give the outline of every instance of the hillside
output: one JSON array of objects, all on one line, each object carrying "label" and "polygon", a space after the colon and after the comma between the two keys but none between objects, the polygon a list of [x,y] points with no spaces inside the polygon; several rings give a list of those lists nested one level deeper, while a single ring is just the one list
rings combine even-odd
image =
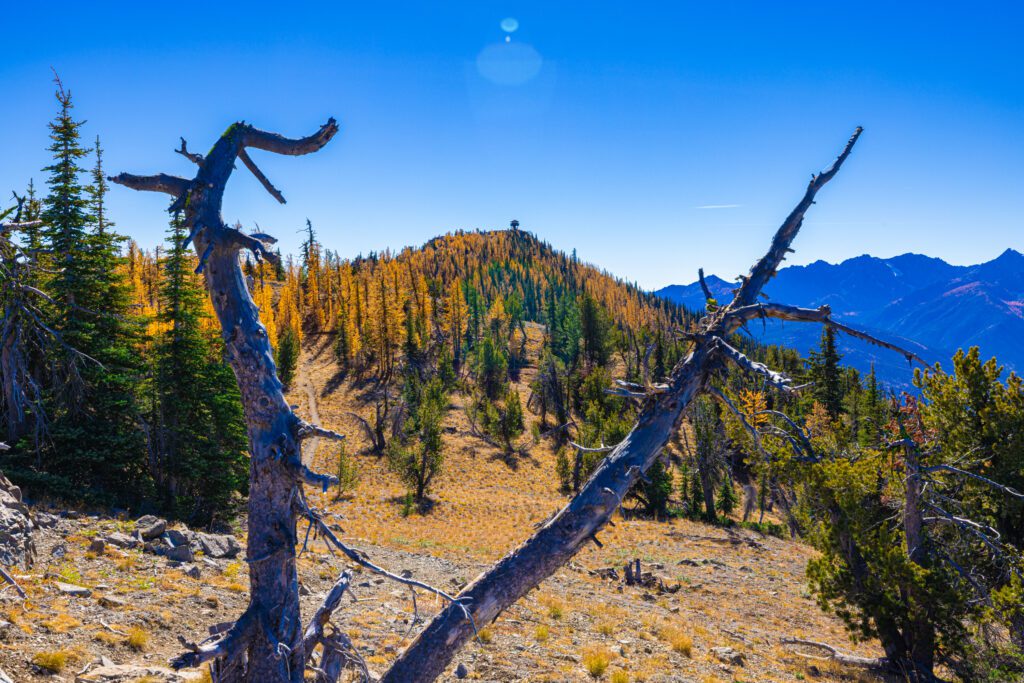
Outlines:
[{"label": "hillside", "polygon": [[[769,286],[770,299],[810,307],[829,304],[837,318],[897,343],[912,345],[928,361],[946,363],[957,349],[978,345],[984,358],[994,356],[1011,369],[1024,369],[1024,348],[1017,342],[1024,333],[1024,255],[1009,248],[995,260],[972,266],[953,266],[940,259],[909,253],[885,259],[864,255],[833,265],[820,260],[805,266],[792,266],[781,269]],[[843,338],[844,362],[865,372],[875,362],[881,377],[893,385],[904,386],[909,382],[909,369],[901,360],[858,341]],[[804,353],[817,345],[820,332],[812,326],[788,325],[770,320],[764,330],[760,324],[751,326],[751,333],[765,342],[786,345]],[[695,310],[703,308],[704,300],[698,283],[665,287],[657,295]],[[729,301],[733,285],[712,274],[707,281],[720,301]]]},{"label": "hillside", "polygon": [[[875,680],[858,672],[817,665],[779,645],[785,636],[824,640],[856,653],[877,654],[873,646],[851,642],[839,620],[820,611],[807,592],[803,569],[814,552],[802,544],[740,530],[730,531],[685,520],[658,521],[620,516],[602,536],[604,548],[591,547],[503,616],[456,659],[478,681],[588,681],[587,662],[606,655],[610,662],[608,672],[625,671],[630,681],[668,682],[787,681],[804,678],[822,681]],[[308,489],[311,502],[327,508],[346,539],[385,567],[455,590],[532,533],[534,526],[567,501],[558,490],[554,453],[544,442],[515,459],[469,433],[462,394],[455,394],[444,424],[445,470],[436,483],[429,512],[402,515],[404,486],[377,455],[371,454],[353,413],[370,415],[365,382],[341,375],[331,350],[334,335],[309,335],[291,397],[301,414],[317,414],[324,425],[346,434],[361,476],[355,491],[340,499]],[[92,548],[95,539],[136,528],[131,518],[70,514],[38,532],[39,560],[31,571],[14,572],[30,598],[24,603],[6,591],[0,666],[18,681],[73,681],[77,670],[101,671],[102,662],[159,667],[181,648],[176,638],[195,639],[210,624],[232,618],[244,607],[247,578],[242,561],[196,558],[195,564],[180,564],[136,549]],[[356,604],[346,604],[337,617],[374,671],[382,671],[409,640],[411,611],[408,592],[357,570]],[[344,565],[316,540],[299,561],[305,610],[319,603]],[[635,557],[664,582],[669,591],[623,585],[621,566]],[[514,387],[525,398],[535,373],[541,328],[528,325],[528,363]],[[56,653],[68,660],[60,674],[46,673],[30,661]],[[321,443],[314,460],[319,469],[330,472],[336,461],[336,447]],[[420,618],[429,618],[438,608],[436,601],[420,597]],[[57,582],[83,586],[90,595],[70,596]],[[618,579],[603,578],[596,570],[618,567]],[[235,535],[244,542],[244,520]],[[457,680],[450,670],[444,680]]]}]

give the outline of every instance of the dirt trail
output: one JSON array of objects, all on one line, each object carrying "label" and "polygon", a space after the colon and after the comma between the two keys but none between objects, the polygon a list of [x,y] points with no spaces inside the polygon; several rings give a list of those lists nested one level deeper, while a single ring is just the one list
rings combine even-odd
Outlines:
[{"label": "dirt trail", "polygon": [[[318,408],[314,386],[305,369],[305,363],[300,363],[296,376],[296,382],[305,395],[307,401],[306,412],[309,422],[315,425],[322,425]],[[311,465],[319,445],[320,437],[312,437],[302,443],[302,462],[306,465]]]}]

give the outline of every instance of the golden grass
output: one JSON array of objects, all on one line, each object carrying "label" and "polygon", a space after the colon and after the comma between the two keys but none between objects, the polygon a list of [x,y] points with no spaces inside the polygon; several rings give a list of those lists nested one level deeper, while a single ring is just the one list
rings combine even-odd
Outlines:
[{"label": "golden grass", "polygon": [[130,628],[124,641],[127,646],[136,651],[144,651],[148,646],[150,637],[148,632],[138,626]]},{"label": "golden grass", "polygon": [[42,669],[55,674],[61,673],[68,664],[77,661],[80,657],[79,651],[68,649],[60,649],[58,650],[37,652],[32,658],[32,663]]},{"label": "golden grass", "polygon": [[596,648],[588,648],[584,653],[582,659],[583,665],[590,676],[596,679],[601,678],[609,667],[613,655],[605,648],[601,647]]},{"label": "golden grass", "polygon": [[71,630],[81,626],[81,622],[77,619],[65,613],[59,613],[54,616],[41,622],[42,626],[52,633],[66,633]]}]

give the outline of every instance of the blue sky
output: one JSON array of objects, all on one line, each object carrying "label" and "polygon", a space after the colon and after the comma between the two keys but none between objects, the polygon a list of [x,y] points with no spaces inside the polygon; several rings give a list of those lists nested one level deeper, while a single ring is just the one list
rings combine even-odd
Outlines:
[{"label": "blue sky", "polygon": [[[173,6],[139,3],[18,3],[4,12],[7,28],[0,75],[6,105],[0,108],[0,188],[23,188],[29,177],[44,180],[46,124],[54,112],[50,66],[72,90],[87,136],[102,136],[109,171],[190,173],[187,161],[172,152],[181,136],[203,151],[228,124],[239,119],[289,135],[307,134],[332,114],[342,125],[340,136],[319,154],[298,159],[253,155],[289,201],[279,207],[242,168],[229,186],[224,218],[275,233],[294,252],[305,217],[312,219],[326,246],[347,256],[422,242],[448,230],[504,227],[513,218],[551,243],[647,288],[692,281],[699,266],[728,278],[746,270],[800,195],[811,173],[829,163],[857,124],[867,129],[847,167],[818,197],[790,263],[917,251],[963,264],[989,260],[1008,247],[1024,250],[1024,5],[1010,2],[946,3],[577,3],[476,1],[435,3],[214,3]],[[159,242],[166,224],[163,198],[114,188],[109,204],[120,229],[148,247]],[[509,17],[519,25],[510,34],[501,25]]]}]

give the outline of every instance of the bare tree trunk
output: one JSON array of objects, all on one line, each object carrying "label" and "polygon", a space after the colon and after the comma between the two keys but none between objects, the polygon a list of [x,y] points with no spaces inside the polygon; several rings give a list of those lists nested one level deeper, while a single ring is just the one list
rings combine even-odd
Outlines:
[{"label": "bare tree trunk", "polygon": [[198,270],[204,272],[206,287],[222,329],[227,359],[236,376],[248,428],[250,467],[247,561],[250,573],[250,603],[241,617],[217,645],[194,649],[174,662],[176,666],[194,666],[213,658],[221,659],[222,680],[262,683],[277,681],[302,682],[306,663],[295,560],[297,499],[302,495],[301,481],[316,478],[302,465],[300,440],[307,430],[286,402],[277,373],[269,340],[247,286],[239,258],[240,249],[249,249],[258,257],[273,258],[264,244],[270,237],[247,235],[226,225],[221,216],[222,197],[236,160],[242,161],[277,199],[284,200],[249,158],[246,148],[262,149],[281,154],[297,155],[317,151],[332,138],[338,129],[333,119],[312,136],[294,141],[238,123],[230,126],[205,157],[188,153],[183,140],[180,152],[200,166],[194,181],[163,175],[141,177],[123,174],[110,179],[131,188],[169,193],[175,198],[170,211],[181,212],[201,259]]},{"label": "bare tree trunk", "polygon": [[833,165],[812,179],[801,201],[779,228],[766,255],[760,259],[743,282],[732,303],[703,319],[689,355],[675,368],[667,387],[648,387],[634,396],[646,402],[634,428],[603,462],[572,501],[522,545],[466,587],[457,598],[467,606],[474,622],[468,624],[460,604],[449,604],[406,649],[382,679],[382,683],[421,683],[434,680],[443,672],[462,645],[473,635],[475,624],[486,624],[574,556],[588,540],[593,540],[637,480],[651,466],[675,430],[681,414],[699,392],[704,389],[712,371],[729,361],[768,377],[774,383],[786,389],[788,380],[737,353],[723,341],[746,320],[729,313],[738,308],[751,307],[786,255],[818,190],[834,177],[861,133],[859,127]]}]

